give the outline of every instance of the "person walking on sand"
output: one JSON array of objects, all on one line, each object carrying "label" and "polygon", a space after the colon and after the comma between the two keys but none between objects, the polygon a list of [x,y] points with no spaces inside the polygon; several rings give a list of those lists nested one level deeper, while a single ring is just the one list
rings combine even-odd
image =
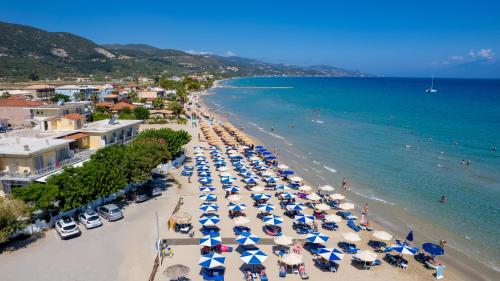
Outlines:
[{"label": "person walking on sand", "polygon": [[368,215],[368,203],[364,203],[364,208],[363,206],[364,210],[364,215]]},{"label": "person walking on sand", "polygon": [[342,185],[344,189],[344,190],[348,190],[348,181],[347,177],[343,177],[343,181]]}]

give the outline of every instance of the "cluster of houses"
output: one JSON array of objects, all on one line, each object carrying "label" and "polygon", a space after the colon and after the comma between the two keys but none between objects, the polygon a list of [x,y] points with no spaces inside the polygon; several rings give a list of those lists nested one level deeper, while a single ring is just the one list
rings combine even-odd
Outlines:
[{"label": "cluster of houses", "polygon": [[[0,196],[7,197],[11,194],[13,188],[23,186],[34,181],[45,182],[47,178],[55,173],[60,173],[65,166],[81,166],[98,149],[111,145],[130,142],[138,133],[141,120],[119,120],[115,118],[91,122],[91,114],[97,107],[102,106],[113,112],[119,112],[125,108],[133,109],[138,106],[149,107],[154,99],[176,93],[156,87],[152,87],[141,89],[133,85],[118,87],[111,85],[90,86],[86,85],[67,85],[56,87],[44,84],[33,85],[20,89],[0,90]],[[66,102],[52,100],[56,94],[66,95],[70,101]],[[135,92],[140,103],[131,103],[128,96],[131,92]]]}]

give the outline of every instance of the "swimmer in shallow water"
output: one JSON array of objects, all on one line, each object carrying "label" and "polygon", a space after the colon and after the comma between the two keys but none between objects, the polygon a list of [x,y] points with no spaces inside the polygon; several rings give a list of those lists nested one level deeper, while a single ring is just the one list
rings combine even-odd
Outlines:
[{"label": "swimmer in shallow water", "polygon": [[439,202],[442,204],[444,204],[446,202],[446,198],[445,195],[442,195]]}]

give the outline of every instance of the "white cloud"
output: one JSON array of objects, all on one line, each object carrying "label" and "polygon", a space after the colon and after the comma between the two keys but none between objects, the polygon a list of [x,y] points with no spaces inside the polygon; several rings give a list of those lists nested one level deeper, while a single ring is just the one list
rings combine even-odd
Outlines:
[{"label": "white cloud", "polygon": [[231,51],[226,51],[225,54],[225,56],[231,57],[232,56],[237,56],[237,54]]},{"label": "white cloud", "polygon": [[193,55],[208,55],[212,54],[212,52],[204,51],[187,50],[186,50],[185,52]]},{"label": "white cloud", "polygon": [[473,49],[468,52],[469,56],[473,58],[474,58],[493,59],[495,56],[495,54],[491,48],[484,48],[477,51],[473,50]]},{"label": "white cloud", "polygon": [[456,61],[460,61],[464,60],[464,57],[459,55],[452,55],[454,56],[450,56],[449,59],[452,60]]}]

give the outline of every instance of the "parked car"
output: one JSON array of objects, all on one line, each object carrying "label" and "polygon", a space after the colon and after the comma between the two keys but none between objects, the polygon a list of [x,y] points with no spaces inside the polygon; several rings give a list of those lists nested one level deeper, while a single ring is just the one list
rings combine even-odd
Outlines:
[{"label": "parked car", "polygon": [[149,192],[152,197],[160,196],[162,193],[162,189],[158,186],[154,186],[150,188],[150,192]]},{"label": "parked car", "polygon": [[149,198],[148,194],[144,191],[141,191],[135,194],[134,202],[139,203],[143,202],[148,200]]},{"label": "parked car", "polygon": [[72,237],[78,236],[81,234],[80,230],[75,222],[71,217],[67,216],[63,216],[61,219],[57,220],[55,224],[55,228],[59,235],[60,235],[61,239],[66,239]]},{"label": "parked car", "polygon": [[113,204],[108,204],[98,208],[98,214],[109,221],[115,221],[120,219],[123,218],[123,214],[121,210],[117,205]]},{"label": "parked car", "polygon": [[93,210],[92,209],[88,209],[78,215],[78,218],[79,222],[83,224],[86,228],[86,229],[90,229],[98,227],[102,225],[103,224],[100,218],[97,213]]}]

